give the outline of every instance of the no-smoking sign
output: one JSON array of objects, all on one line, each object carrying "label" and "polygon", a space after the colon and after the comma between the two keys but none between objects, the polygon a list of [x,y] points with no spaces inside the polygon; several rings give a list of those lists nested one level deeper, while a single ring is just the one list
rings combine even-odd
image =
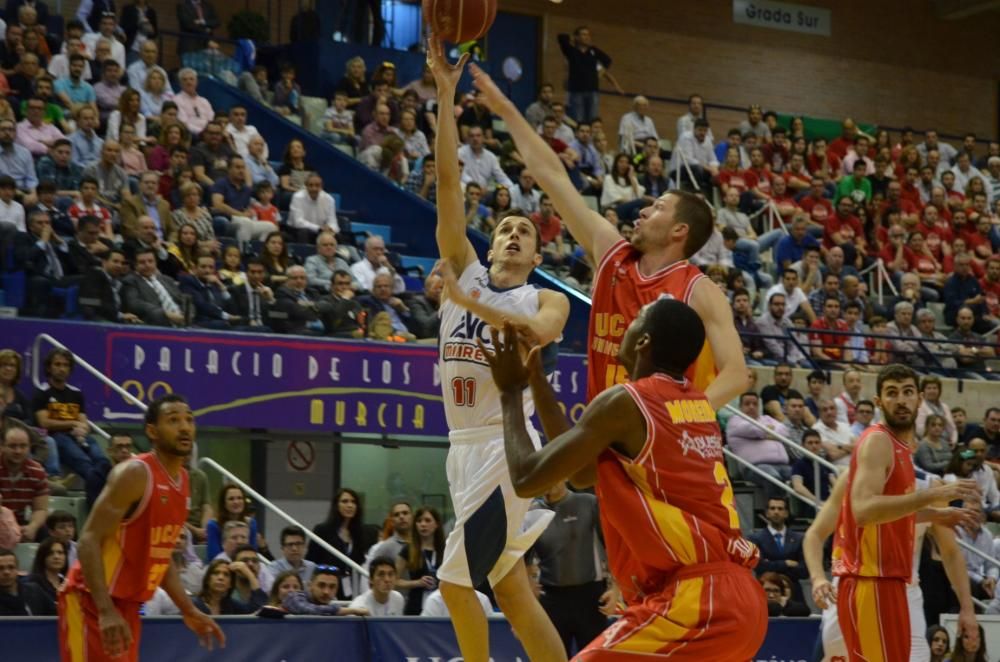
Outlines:
[{"label": "no-smoking sign", "polygon": [[291,472],[303,472],[310,473],[314,471],[314,467],[316,456],[315,449],[312,443],[308,441],[288,441],[286,453],[287,469]]}]

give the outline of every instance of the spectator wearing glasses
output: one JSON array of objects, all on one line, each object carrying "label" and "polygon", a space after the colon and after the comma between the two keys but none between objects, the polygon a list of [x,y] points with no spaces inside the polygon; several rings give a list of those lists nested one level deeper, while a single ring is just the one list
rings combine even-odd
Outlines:
[{"label": "spectator wearing glasses", "polygon": [[24,147],[36,158],[46,155],[49,149],[54,146],[56,142],[64,138],[62,133],[54,124],[46,123],[44,117],[46,105],[44,101],[36,96],[27,100],[25,118],[17,126],[17,142]]},{"label": "spectator wearing glasses", "polygon": [[261,579],[261,588],[266,592],[270,592],[280,576],[286,573],[293,573],[299,577],[302,586],[306,585],[312,576],[317,564],[312,561],[305,559],[306,547],[306,533],[298,526],[289,526],[282,529],[280,536],[280,542],[282,557],[274,561],[264,569]]}]

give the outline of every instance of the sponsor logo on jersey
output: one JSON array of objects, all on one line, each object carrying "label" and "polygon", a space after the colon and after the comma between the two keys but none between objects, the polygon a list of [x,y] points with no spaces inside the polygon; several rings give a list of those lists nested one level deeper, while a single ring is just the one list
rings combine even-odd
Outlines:
[{"label": "sponsor logo on jersey", "polygon": [[705,459],[718,459],[723,456],[722,447],[722,441],[720,435],[705,435],[691,436],[687,430],[683,431],[679,442],[685,456],[690,452],[696,453]]},{"label": "sponsor logo on jersey", "polygon": [[451,330],[441,348],[441,360],[446,361],[463,361],[483,365],[488,365],[485,357],[475,341],[480,340],[487,347],[492,347],[492,339],[489,329],[489,324],[466,310]]}]

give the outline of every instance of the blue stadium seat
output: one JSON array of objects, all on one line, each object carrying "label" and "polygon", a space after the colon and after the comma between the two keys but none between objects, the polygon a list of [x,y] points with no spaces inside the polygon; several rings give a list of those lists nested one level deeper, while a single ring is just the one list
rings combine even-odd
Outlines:
[{"label": "blue stadium seat", "polygon": [[315,245],[306,243],[290,243],[288,246],[289,253],[304,262],[306,258],[316,253],[316,249]]},{"label": "blue stadium seat", "polygon": [[62,315],[62,319],[76,319],[81,317],[81,313],[79,305],[79,286],[74,285],[66,288],[52,288],[51,295],[60,298],[64,299],[64,311]]},{"label": "blue stadium seat", "polygon": [[434,258],[417,256],[401,255],[400,258],[402,267],[408,274],[413,275],[413,271],[417,271],[421,277],[426,278],[432,272],[437,260]]},{"label": "blue stadium seat", "polygon": [[391,226],[387,225],[368,223],[352,222],[350,228],[357,241],[359,235],[365,237],[377,235],[382,237],[386,244],[392,243],[392,230]]},{"label": "blue stadium seat", "polygon": [[6,305],[12,307],[20,309],[24,306],[26,295],[26,275],[24,271],[17,271],[13,272],[0,274],[0,287],[2,287],[5,293]]}]

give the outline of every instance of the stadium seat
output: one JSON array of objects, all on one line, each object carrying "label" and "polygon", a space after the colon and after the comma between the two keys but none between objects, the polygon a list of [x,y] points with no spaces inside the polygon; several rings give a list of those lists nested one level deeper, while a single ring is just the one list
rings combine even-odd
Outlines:
[{"label": "stadium seat", "polygon": [[429,257],[421,257],[417,256],[401,255],[400,258],[403,269],[410,275],[413,275],[413,271],[417,271],[421,277],[426,278],[433,270],[437,260]]},{"label": "stadium seat", "polygon": [[14,550],[18,565],[19,570],[23,572],[30,572],[33,561],[40,543],[19,543]]},{"label": "stadium seat", "polygon": [[26,275],[24,271],[17,271],[13,272],[0,274],[0,287],[2,287],[5,293],[6,305],[12,307],[20,309],[24,306],[26,293]]},{"label": "stadium seat", "polygon": [[289,253],[294,256],[303,261],[308,257],[316,253],[316,249],[315,245],[306,243],[290,243],[288,246]]},{"label": "stadium seat", "polygon": [[81,529],[88,513],[87,509],[85,497],[59,496],[50,496],[49,501],[49,511],[60,510],[66,511],[73,515],[77,521],[77,530]]},{"label": "stadium seat", "polygon": [[360,238],[366,238],[370,236],[378,235],[382,237],[386,244],[392,244],[392,230],[391,226],[387,225],[369,223],[351,222],[351,231],[355,236],[356,241]]},{"label": "stadium seat", "polygon": [[52,288],[51,292],[52,296],[63,299],[64,303],[64,311],[62,315],[62,319],[76,319],[81,317],[79,302],[79,286],[74,285],[66,288]]}]

